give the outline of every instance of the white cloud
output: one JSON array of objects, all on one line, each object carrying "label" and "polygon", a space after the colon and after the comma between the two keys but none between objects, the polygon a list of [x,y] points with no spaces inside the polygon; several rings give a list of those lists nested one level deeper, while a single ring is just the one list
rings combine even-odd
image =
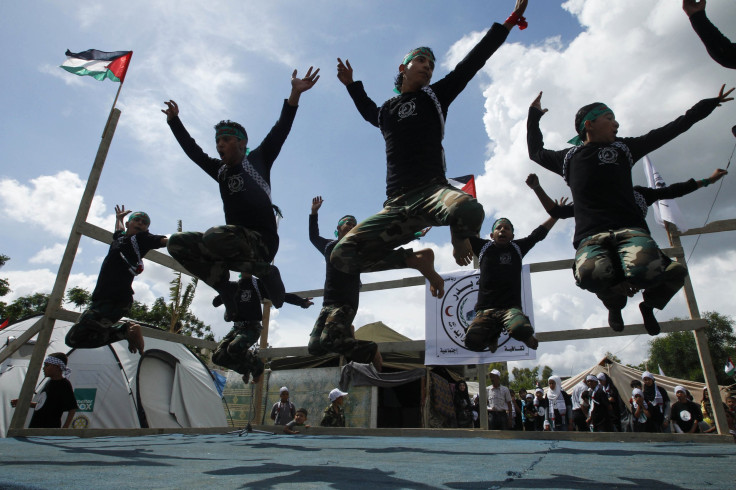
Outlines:
[{"label": "white cloud", "polygon": [[[60,264],[67,244],[61,243],[57,243],[50,247],[45,247],[35,255],[29,259],[29,263],[38,264],[48,263],[49,264]],[[76,250],[76,256],[79,256],[83,251],[81,247]]]},{"label": "white cloud", "polygon": [[[64,170],[54,175],[41,176],[30,180],[30,185],[25,185],[13,179],[6,179],[0,180],[0,200],[4,209],[13,210],[7,216],[16,221],[33,225],[58,237],[68,237],[84,190],[85,184],[76,173]],[[88,221],[99,226],[114,221],[114,217],[104,216],[105,205],[102,197],[96,196],[92,202],[88,217]]]}]

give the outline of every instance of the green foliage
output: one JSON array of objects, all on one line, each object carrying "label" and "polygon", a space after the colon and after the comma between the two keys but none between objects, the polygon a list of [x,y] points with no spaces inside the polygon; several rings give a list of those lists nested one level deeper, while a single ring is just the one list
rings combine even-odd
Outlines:
[{"label": "green foliage", "polygon": [[548,378],[553,374],[553,369],[546,365],[543,367],[537,366],[532,369],[528,368],[513,368],[511,373],[514,379],[510,383],[509,387],[513,389],[517,392],[521,389],[526,389],[527,391],[534,390],[538,384],[543,387],[546,387]]},{"label": "green foliage", "polygon": [[[8,280],[0,277],[0,296],[4,296],[10,292],[10,289]],[[0,254],[0,267],[4,266],[6,262],[11,259],[9,257],[2,254]]]},{"label": "green foliage", "polygon": [[553,375],[553,370],[550,366],[545,365],[542,370],[540,383],[542,387],[547,387],[549,377]]},{"label": "green foliage", "polygon": [[8,319],[11,324],[23,318],[44,313],[49,299],[49,294],[43,293],[33,293],[35,294],[19,297],[9,305],[0,301],[0,318]]},{"label": "green foliage", "polygon": [[[659,365],[668,376],[700,382],[704,382],[704,378],[693,333],[688,332],[674,332],[652,339],[649,343],[649,359],[641,364],[655,368]],[[705,332],[708,339],[708,345],[713,361],[713,365],[719,384],[730,384],[734,381],[726,375],[723,369],[729,356],[733,356],[736,351],[736,336],[733,331],[734,319],[715,312],[706,312],[703,317],[708,323]]]},{"label": "green foliage", "polygon": [[66,298],[67,301],[75,305],[75,306],[80,312],[87,307],[91,302],[91,293],[84,288],[74,286],[67,291]]},{"label": "green foliage", "polygon": [[[497,369],[501,373],[500,380],[500,384],[507,387],[509,386],[509,375],[506,363],[500,362],[495,363],[488,364],[488,372],[489,374],[493,369]],[[487,382],[490,384],[490,377]]]},{"label": "green foliage", "polygon": [[621,359],[619,358],[614,354],[609,351],[607,351],[604,355],[613,361],[616,362],[620,364],[622,363]]}]

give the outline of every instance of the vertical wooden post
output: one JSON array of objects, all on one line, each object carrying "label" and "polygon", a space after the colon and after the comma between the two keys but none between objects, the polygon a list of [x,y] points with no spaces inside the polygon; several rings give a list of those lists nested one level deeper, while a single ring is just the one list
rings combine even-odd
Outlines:
[{"label": "vertical wooden post", "polygon": [[18,400],[18,404],[11,420],[10,429],[23,429],[34,390],[40,373],[44,358],[50,339],[55,321],[52,314],[59,310],[64,297],[64,293],[82,235],[79,229],[86,221],[91,205],[121,112],[115,108],[111,112],[105,134],[99,145],[95,160],[89,175],[86,185],[59,268],[37,338]]},{"label": "vertical wooden post", "polygon": [[488,401],[488,393],[486,388],[487,382],[487,374],[488,364],[477,365],[479,389],[479,412],[480,428],[486,430],[488,429],[488,413],[487,409]]},{"label": "vertical wooden post", "polygon": [[[705,383],[709,393],[717,430],[719,434],[728,434],[728,426],[720,392],[706,335],[704,329],[698,329],[693,331],[697,349],[701,365],[704,375]],[[685,296],[691,319],[700,319],[701,317],[695,296],[694,290],[689,275],[685,279],[683,290]],[[665,222],[667,232],[671,245],[677,247],[682,247],[680,237],[675,226],[668,222]],[[684,262],[684,258],[678,260]]]},{"label": "vertical wooden post", "polygon": [[[254,399],[255,409],[254,420],[261,424],[265,423],[265,412],[263,409],[263,391],[265,371],[256,385]],[[270,315],[271,304],[271,300],[264,300],[262,304],[263,306],[263,315],[262,322],[263,328],[260,339],[260,348],[265,349],[268,345],[268,339]]]},{"label": "vertical wooden post", "polygon": [[423,422],[423,428],[429,428],[429,413],[431,405],[431,380],[430,378],[431,374],[430,367],[425,365],[425,390],[424,388],[425,395],[424,399]]}]

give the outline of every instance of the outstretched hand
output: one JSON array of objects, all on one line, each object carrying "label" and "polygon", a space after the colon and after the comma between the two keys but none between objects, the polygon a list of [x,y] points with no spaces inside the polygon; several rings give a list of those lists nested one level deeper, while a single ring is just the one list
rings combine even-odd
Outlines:
[{"label": "outstretched hand", "polygon": [[321,196],[317,196],[312,199],[311,212],[311,214],[317,214],[318,210],[319,210],[323,203],[323,199]]},{"label": "outstretched hand", "polygon": [[706,6],[706,0],[702,0],[698,1],[694,0],[683,0],[682,8],[689,17],[698,12],[705,10]]},{"label": "outstretched hand", "polygon": [[549,110],[545,108],[543,109],[541,104],[541,100],[543,92],[541,90],[538,95],[534,100],[530,106],[539,110],[544,114],[545,113]]},{"label": "outstretched hand", "polygon": [[555,200],[555,204],[559,206],[565,206],[568,204],[569,198],[567,197],[562,197],[558,200]]},{"label": "outstretched hand", "polygon": [[725,92],[724,92],[726,84],[723,84],[719,92],[718,98],[719,100],[719,106],[726,102],[733,100],[734,100],[734,97],[727,97],[734,91],[733,87]]},{"label": "outstretched hand", "polygon": [[167,121],[170,121],[178,116],[179,112],[178,106],[176,102],[172,100],[164,101],[164,103],[167,107],[167,109],[162,109],[161,112],[167,115]]},{"label": "outstretched hand", "polygon": [[345,60],[345,64],[340,58],[337,58],[338,63],[337,68],[337,79],[341,82],[346,86],[353,83],[353,70],[348,59]]},{"label": "outstretched hand", "polygon": [[124,217],[128,214],[132,212],[132,210],[128,210],[126,211],[124,206],[123,204],[121,208],[118,204],[115,207],[116,216],[117,220],[122,221]]},{"label": "outstretched hand", "polygon": [[311,65],[305,77],[301,78],[297,78],[297,70],[295,69],[292,74],[291,84],[292,86],[292,91],[296,91],[300,94],[312,88],[316,83],[320,77],[318,74],[320,70],[319,67],[312,73],[313,68]]},{"label": "outstretched hand", "polygon": [[710,182],[712,184],[716,182],[726,175],[729,172],[727,170],[718,168],[714,171],[708,179]]}]

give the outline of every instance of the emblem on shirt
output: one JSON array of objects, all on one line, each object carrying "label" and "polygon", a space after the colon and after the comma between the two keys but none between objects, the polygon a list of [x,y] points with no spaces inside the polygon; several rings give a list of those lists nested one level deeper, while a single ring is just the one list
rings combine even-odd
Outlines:
[{"label": "emblem on shirt", "polygon": [[477,296],[479,288],[479,274],[473,274],[460,279],[453,283],[451,287],[447,290],[443,299],[440,320],[441,324],[449,339],[460,347],[465,348],[465,335],[467,330],[475,316],[474,308],[477,301]]},{"label": "emblem on shirt", "polygon": [[238,193],[244,189],[245,185],[243,177],[239,174],[227,177],[227,184],[230,194]]},{"label": "emblem on shirt", "polygon": [[618,152],[615,148],[611,147],[605,147],[600,149],[598,153],[598,157],[601,164],[613,164],[617,162],[618,156]]},{"label": "emblem on shirt", "polygon": [[414,115],[416,108],[416,106],[413,99],[409,101],[402,103],[398,110],[398,114],[399,118],[403,119],[410,116]]},{"label": "emblem on shirt", "polygon": [[241,292],[240,302],[250,302],[252,297],[252,291],[250,290],[246,290]]},{"label": "emblem on shirt", "polygon": [[500,264],[504,265],[508,265],[512,263],[512,256],[510,253],[506,252],[501,254],[500,253],[499,260]]}]

